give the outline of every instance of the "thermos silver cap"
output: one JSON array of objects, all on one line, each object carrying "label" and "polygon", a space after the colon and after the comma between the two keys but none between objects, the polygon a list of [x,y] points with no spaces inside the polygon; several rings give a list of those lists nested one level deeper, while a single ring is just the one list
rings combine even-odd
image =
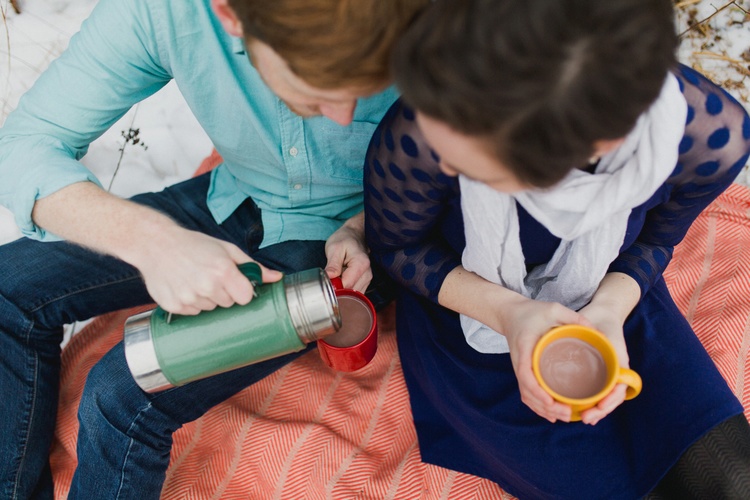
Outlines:
[{"label": "thermos silver cap", "polygon": [[124,349],[127,363],[137,384],[146,392],[154,392],[174,387],[164,375],[158,361],[152,336],[150,321],[153,309],[130,317],[126,322],[124,328]]},{"label": "thermos silver cap", "polygon": [[287,275],[284,279],[284,283],[288,309],[291,321],[301,340],[306,343],[312,342],[338,331],[341,326],[341,317],[338,302],[333,285],[323,269],[314,268]]}]

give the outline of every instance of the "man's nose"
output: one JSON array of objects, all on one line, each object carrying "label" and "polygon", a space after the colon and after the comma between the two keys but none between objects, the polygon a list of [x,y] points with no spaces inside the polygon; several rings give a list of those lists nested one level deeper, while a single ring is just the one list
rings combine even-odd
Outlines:
[{"label": "man's nose", "polygon": [[347,126],[352,122],[354,111],[356,107],[356,100],[344,103],[328,104],[321,104],[319,107],[321,114],[331,120],[343,126]]}]

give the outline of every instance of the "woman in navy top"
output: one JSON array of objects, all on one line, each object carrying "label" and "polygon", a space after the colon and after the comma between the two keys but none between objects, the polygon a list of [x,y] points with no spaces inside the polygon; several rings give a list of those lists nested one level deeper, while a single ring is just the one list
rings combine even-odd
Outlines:
[{"label": "woman in navy top", "polygon": [[[675,37],[669,0],[577,0],[514,2],[475,1],[435,3],[403,40],[396,54],[396,77],[405,97],[391,108],[373,137],[365,166],[366,229],[372,257],[400,284],[397,313],[398,343],[423,461],[488,478],[519,498],[750,498],[750,431],[740,405],[671,298],[662,276],[673,250],[698,214],[731,183],[745,164],[750,150],[750,118],[738,102],[700,74],[674,62]],[[582,323],[601,329],[617,347],[621,363],[642,375],[643,393],[624,403],[624,386],[618,386],[596,407],[583,413],[583,422],[570,422],[570,407],[552,401],[534,381],[530,366],[531,347],[548,328],[564,323]]]}]

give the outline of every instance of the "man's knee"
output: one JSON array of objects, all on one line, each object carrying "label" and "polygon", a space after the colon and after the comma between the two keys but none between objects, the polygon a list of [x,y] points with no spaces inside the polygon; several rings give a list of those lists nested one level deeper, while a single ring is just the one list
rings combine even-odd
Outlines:
[{"label": "man's knee", "polygon": [[132,425],[133,420],[150,406],[150,401],[135,383],[125,361],[122,346],[120,342],[92,367],[88,375],[79,407],[79,418],[82,428],[98,428],[103,424],[123,434],[127,433]]},{"label": "man's knee", "polygon": [[[32,347],[38,352],[56,356],[59,352],[59,347],[63,337],[63,329],[62,324],[49,327],[42,326],[35,315],[35,311],[28,309],[18,297],[0,292],[0,334],[12,339],[20,345]],[[6,277],[0,272],[0,282]]]}]

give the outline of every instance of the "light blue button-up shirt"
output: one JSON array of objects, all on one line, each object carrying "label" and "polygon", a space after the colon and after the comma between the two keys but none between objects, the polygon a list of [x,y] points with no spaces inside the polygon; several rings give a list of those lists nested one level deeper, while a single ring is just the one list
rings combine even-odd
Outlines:
[{"label": "light blue button-up shirt", "polygon": [[287,240],[324,240],[349,217],[362,210],[362,167],[367,144],[379,120],[397,96],[393,88],[358,102],[352,125],[344,127],[322,117],[302,119],[290,111],[264,84],[245,53],[242,40],[227,35],[206,0],[101,0],[61,57],[52,64],[23,97],[0,131],[0,202],[14,212],[16,221],[25,236],[45,240],[57,239],[33,223],[30,215],[35,201],[73,183],[84,181],[99,182],[79,161],[85,154],[89,145],[132,107],[174,79],[191,109],[225,161],[213,171],[208,197],[208,206],[217,222],[222,222],[249,196],[261,209],[264,231],[264,246]]}]

